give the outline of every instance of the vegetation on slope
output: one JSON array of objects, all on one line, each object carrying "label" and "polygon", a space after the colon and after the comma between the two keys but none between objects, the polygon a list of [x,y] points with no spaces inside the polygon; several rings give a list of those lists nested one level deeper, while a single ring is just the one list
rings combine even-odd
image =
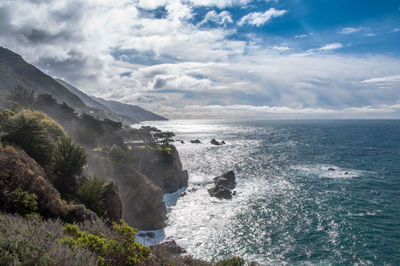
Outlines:
[{"label": "vegetation on slope", "polygon": [[[209,263],[186,256],[178,256],[162,248],[155,247],[152,251],[136,242],[135,237],[137,230],[129,226],[125,222],[113,223],[111,228],[101,221],[98,217],[106,217],[106,184],[105,180],[89,176],[86,171],[87,153],[84,147],[91,149],[97,145],[99,146],[89,154],[110,164],[113,173],[134,173],[138,177],[143,178],[133,167],[143,168],[143,161],[155,156],[161,166],[171,164],[174,153],[171,144],[173,134],[168,132],[164,133],[154,128],[146,127],[139,129],[124,128],[121,123],[108,120],[99,120],[87,114],[78,115],[65,103],[59,104],[49,95],[36,96],[28,90],[19,87],[10,97],[8,105],[11,109],[0,111],[0,265],[18,264],[25,265],[210,265]],[[144,147],[127,144],[122,140],[143,141]],[[219,265],[242,265],[233,260]],[[147,201],[138,196],[135,201]],[[36,109],[46,110],[46,114]],[[80,144],[71,140],[76,139]],[[46,102],[50,104],[41,105]]]}]

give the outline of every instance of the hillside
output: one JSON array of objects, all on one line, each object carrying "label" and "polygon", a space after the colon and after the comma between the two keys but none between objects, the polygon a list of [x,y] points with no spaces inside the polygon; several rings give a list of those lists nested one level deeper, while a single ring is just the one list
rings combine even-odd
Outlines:
[{"label": "hillside", "polygon": [[9,91],[13,90],[15,87],[20,86],[31,89],[37,94],[50,94],[60,103],[64,102],[79,112],[87,112],[88,108],[80,98],[71,92],[52,78],[24,60],[21,56],[5,48],[0,47],[0,89],[1,95],[5,95]]},{"label": "hillside", "polygon": [[77,88],[71,85],[65,81],[60,79],[54,79],[66,88],[76,95],[88,106],[93,108],[97,110],[103,115],[100,116],[105,116],[113,120],[120,121],[124,123],[125,124],[131,124],[140,122],[140,120],[136,119],[135,118],[135,114],[131,114],[130,116],[123,116],[111,110],[103,104],[98,101],[97,101],[90,96],[85,93]]},{"label": "hillside", "polygon": [[106,100],[99,98],[95,97],[91,97],[93,98],[99,102],[103,104],[114,112],[124,117],[128,117],[133,115],[134,118],[140,121],[151,121],[168,120],[168,119],[151,112],[144,109],[136,105],[132,105],[119,102],[110,100]]},{"label": "hillside", "polygon": [[5,108],[5,99],[11,90],[18,86],[33,90],[37,95],[42,94],[47,94],[51,95],[60,103],[64,102],[73,108],[79,113],[89,113],[97,117],[102,119],[106,118],[124,123],[128,125],[142,121],[163,120],[167,119],[144,109],[138,106],[96,98],[86,94],[80,90],[64,81],[60,80],[56,80],[44,73],[34,66],[28,63],[19,55],[5,48],[0,47],[0,107]]}]

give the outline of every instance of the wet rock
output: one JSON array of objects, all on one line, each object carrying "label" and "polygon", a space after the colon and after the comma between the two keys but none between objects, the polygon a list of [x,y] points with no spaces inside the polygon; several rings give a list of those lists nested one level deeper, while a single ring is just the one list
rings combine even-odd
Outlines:
[{"label": "wet rock", "polygon": [[226,144],[225,141],[221,141],[221,144],[224,144],[222,145]]},{"label": "wet rock", "polygon": [[197,188],[194,187],[190,189],[189,188],[188,192],[193,192],[197,191]]},{"label": "wet rock", "polygon": [[223,144],[219,142],[214,139],[212,139],[211,142],[211,144],[216,145],[221,145]]},{"label": "wet rock", "polygon": [[235,175],[233,171],[229,171],[220,176],[214,178],[213,181],[215,185],[215,187],[223,187],[229,189],[234,189],[236,185],[235,179]]},{"label": "wet rock", "polygon": [[191,143],[196,144],[200,144],[201,142],[201,141],[197,139],[195,140],[191,140]]},{"label": "wet rock", "polygon": [[327,169],[330,171],[335,171],[335,169],[331,167]]},{"label": "wet rock", "polygon": [[345,172],[344,175],[348,175],[348,172]]},{"label": "wet rock", "polygon": [[182,140],[181,139],[181,144],[185,144],[186,143]]},{"label": "wet rock", "polygon": [[229,189],[222,187],[214,187],[208,190],[209,194],[211,197],[215,197],[221,199],[231,199],[232,197],[232,193]]},{"label": "wet rock", "polygon": [[233,171],[229,171],[220,176],[214,178],[213,181],[215,186],[212,188],[208,190],[210,196],[219,198],[220,199],[231,199],[234,194],[233,194],[231,190],[235,188],[236,184],[235,179],[235,175]]}]

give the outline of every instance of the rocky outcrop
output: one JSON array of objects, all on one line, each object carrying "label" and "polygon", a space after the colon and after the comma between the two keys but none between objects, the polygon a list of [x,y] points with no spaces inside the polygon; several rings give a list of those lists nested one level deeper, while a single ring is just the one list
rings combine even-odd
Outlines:
[{"label": "rocky outcrop", "polygon": [[226,143],[223,141],[220,142],[214,139],[212,139],[211,142],[212,145],[222,145]]},{"label": "rocky outcrop", "polygon": [[163,228],[166,220],[166,208],[163,199],[164,191],[143,174],[133,168],[131,164],[127,163],[116,163],[104,157],[91,153],[89,153],[88,159],[90,174],[102,177],[107,177],[113,179],[118,185],[120,198],[122,205],[122,217],[128,224],[141,230],[155,230]]},{"label": "rocky outcrop", "polygon": [[150,247],[152,251],[159,250],[157,251],[162,251],[167,254],[175,255],[179,255],[183,253],[186,253],[186,250],[178,245],[174,240],[170,240],[172,241],[166,241],[156,245],[154,245]]},{"label": "rocky outcrop", "polygon": [[119,193],[117,184],[113,181],[110,181],[105,187],[104,198],[106,209],[106,211],[105,218],[111,221],[119,222],[122,218],[122,204]]},{"label": "rocky outcrop", "polygon": [[214,178],[213,181],[215,186],[212,188],[208,190],[210,196],[219,198],[220,199],[231,199],[233,195],[232,191],[231,190],[235,188],[236,184],[235,177],[235,175],[233,171],[229,171],[220,176]]},{"label": "rocky outcrop", "polygon": [[150,151],[140,151],[140,154],[137,156],[139,161],[139,168],[140,172],[150,179],[153,183],[159,187],[166,193],[172,193],[183,187],[188,186],[188,173],[186,170],[182,170],[182,166],[180,158],[175,146],[170,145],[163,151],[156,150]]},{"label": "rocky outcrop", "polygon": [[195,140],[191,140],[191,143],[194,144],[200,144],[201,142],[201,141],[197,139]]},{"label": "rocky outcrop", "polygon": [[165,226],[166,214],[166,208],[163,199],[163,190],[154,184],[145,176],[133,169],[129,169],[129,172],[126,172],[120,176],[124,179],[122,187],[124,188],[122,197],[123,207],[123,218],[128,224],[141,230],[157,230],[162,228]]},{"label": "rocky outcrop", "polygon": [[71,223],[81,223],[86,221],[90,221],[94,222],[96,221],[100,221],[99,217],[92,211],[87,209],[84,205],[71,205],[66,216],[62,219],[66,222]]}]

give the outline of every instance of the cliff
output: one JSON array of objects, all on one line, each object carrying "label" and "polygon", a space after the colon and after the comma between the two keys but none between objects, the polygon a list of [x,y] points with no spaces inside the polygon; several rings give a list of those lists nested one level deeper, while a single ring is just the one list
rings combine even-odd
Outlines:
[{"label": "cliff", "polygon": [[186,170],[182,170],[182,166],[180,158],[175,146],[169,145],[165,148],[158,146],[145,148],[140,146],[139,147],[135,147],[133,155],[137,165],[137,169],[148,177],[153,183],[159,187],[166,193],[172,193],[183,187],[188,186],[188,174]]},{"label": "cliff", "polygon": [[[115,147],[108,150],[107,148],[89,153],[88,160],[89,170],[91,174],[101,177],[111,178],[116,181],[120,190],[120,195],[122,203],[122,218],[131,226],[144,230],[156,230],[164,227],[166,218],[166,208],[163,199],[164,190],[155,184],[150,178],[139,171],[137,157],[139,150],[136,148],[125,150]],[[142,152],[147,149],[142,148]],[[156,158],[162,154],[160,152]],[[160,164],[156,167],[162,167]]]}]

